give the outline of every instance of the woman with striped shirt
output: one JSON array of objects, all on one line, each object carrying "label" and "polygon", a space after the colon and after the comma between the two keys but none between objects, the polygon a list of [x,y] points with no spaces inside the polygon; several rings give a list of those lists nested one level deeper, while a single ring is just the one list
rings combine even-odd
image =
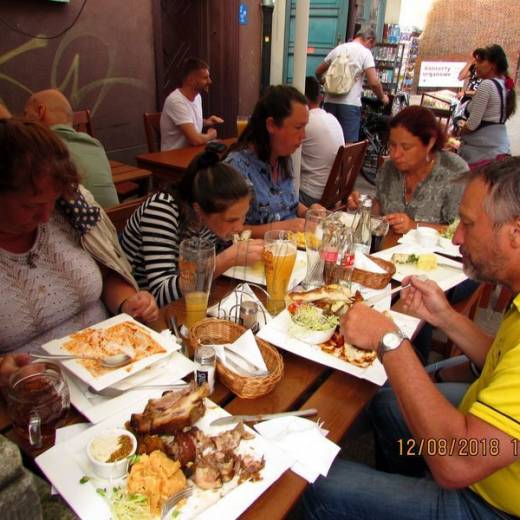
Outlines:
[{"label": "woman with striped shirt", "polygon": [[502,154],[510,154],[510,144],[505,125],[506,120],[514,113],[516,106],[516,98],[513,79],[509,76],[507,58],[501,46],[495,44],[485,48],[482,58],[476,62],[477,72],[482,81],[468,107],[469,116],[461,130],[461,138],[462,144],[459,150],[460,156],[468,162],[470,166],[485,160],[493,160]]},{"label": "woman with striped shirt", "polygon": [[248,211],[251,197],[250,188],[246,181],[232,166],[219,162],[217,153],[207,150],[193,160],[175,193],[159,192],[152,195],[133,213],[124,230],[121,244],[132,266],[134,276],[140,287],[149,290],[155,297],[160,307],[182,297],[178,283],[178,263],[180,242],[185,238],[200,237],[215,243],[217,250],[215,278],[234,265],[250,265],[262,258],[263,240],[251,240],[239,242],[226,248],[226,241],[230,240],[233,234],[241,231]]}]

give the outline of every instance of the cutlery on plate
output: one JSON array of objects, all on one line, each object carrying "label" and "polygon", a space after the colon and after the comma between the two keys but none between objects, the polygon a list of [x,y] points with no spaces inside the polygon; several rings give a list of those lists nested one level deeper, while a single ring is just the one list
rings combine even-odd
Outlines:
[{"label": "cutlery on plate", "polygon": [[151,385],[138,385],[124,390],[112,387],[107,387],[103,389],[99,390],[94,389],[92,386],[88,386],[88,391],[93,394],[98,395],[105,397],[113,398],[118,397],[128,392],[133,391],[145,389],[153,389],[176,390],[181,390],[189,387],[191,385],[188,383],[179,383],[175,384]]},{"label": "cutlery on plate", "polygon": [[312,409],[299,410],[277,413],[253,415],[233,415],[219,418],[211,422],[209,426],[217,426],[231,424],[239,422],[257,422],[276,418],[292,416],[310,416],[318,414],[317,409],[311,408]]},{"label": "cutlery on plate", "polygon": [[51,355],[35,353],[29,354],[34,358],[38,359],[53,360],[97,360],[104,368],[119,368],[133,362],[133,358],[126,354],[119,354],[101,358],[93,356],[73,355],[66,354],[60,355],[61,354]]},{"label": "cutlery on plate", "polygon": [[[369,306],[372,306],[390,296],[399,292],[403,289],[410,287],[412,283],[407,283],[409,284],[402,285],[395,288],[390,291],[383,294],[376,295],[366,299],[362,303]],[[424,281],[428,280],[427,275],[420,275],[416,277]]]},{"label": "cutlery on plate", "polygon": [[164,504],[162,508],[161,515],[161,520],[165,520],[168,516],[171,510],[179,501],[192,495],[192,487],[187,487],[171,496]]},{"label": "cutlery on plate", "polygon": [[[451,268],[458,270],[463,270],[463,264],[459,262],[454,263],[452,263],[456,261],[451,262],[447,261],[443,261],[443,259],[437,259],[437,265],[439,266]],[[445,259],[448,260],[450,259]]]}]

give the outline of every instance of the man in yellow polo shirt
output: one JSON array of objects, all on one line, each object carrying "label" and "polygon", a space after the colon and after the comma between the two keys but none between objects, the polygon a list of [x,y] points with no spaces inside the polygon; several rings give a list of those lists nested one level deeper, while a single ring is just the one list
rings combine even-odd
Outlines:
[{"label": "man in yellow polo shirt", "polygon": [[487,334],[471,321],[451,308],[442,290],[433,282],[411,278],[412,288],[401,292],[407,310],[444,331],[482,373],[471,385],[459,382],[467,376],[467,363],[442,370],[437,375],[438,384],[434,383],[417,358],[411,344],[388,317],[362,304],[357,304],[342,318],[342,330],[347,341],[367,350],[377,350],[386,370],[391,387],[382,389],[371,404],[369,412],[377,439],[383,471],[346,461],[336,461],[327,478],[320,478],[304,497],[307,518],[406,519],[500,519],[520,517],[520,293],[520,157],[512,157],[467,174],[467,184],[459,211],[461,220],[453,241],[460,245],[465,273],[474,279],[499,283],[508,287],[517,295],[505,316],[495,338]]}]

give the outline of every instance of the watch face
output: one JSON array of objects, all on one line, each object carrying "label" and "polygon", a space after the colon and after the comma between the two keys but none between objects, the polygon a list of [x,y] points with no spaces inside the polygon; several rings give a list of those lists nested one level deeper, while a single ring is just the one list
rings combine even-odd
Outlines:
[{"label": "watch face", "polygon": [[402,340],[402,339],[399,334],[398,334],[394,332],[386,333],[383,337],[383,344],[386,349],[391,350],[396,348],[401,344]]}]

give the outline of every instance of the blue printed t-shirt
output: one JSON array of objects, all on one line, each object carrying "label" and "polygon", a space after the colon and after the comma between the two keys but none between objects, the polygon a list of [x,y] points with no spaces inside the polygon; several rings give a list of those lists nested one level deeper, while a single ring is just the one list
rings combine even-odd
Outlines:
[{"label": "blue printed t-shirt", "polygon": [[258,225],[295,218],[297,217],[298,199],[294,191],[292,176],[292,165],[289,159],[289,170],[291,177],[285,179],[279,178],[273,183],[271,165],[259,159],[253,150],[249,149],[232,151],[224,161],[229,164],[244,176],[253,187],[253,198],[251,202],[249,211],[246,217],[246,223],[252,225]]}]

